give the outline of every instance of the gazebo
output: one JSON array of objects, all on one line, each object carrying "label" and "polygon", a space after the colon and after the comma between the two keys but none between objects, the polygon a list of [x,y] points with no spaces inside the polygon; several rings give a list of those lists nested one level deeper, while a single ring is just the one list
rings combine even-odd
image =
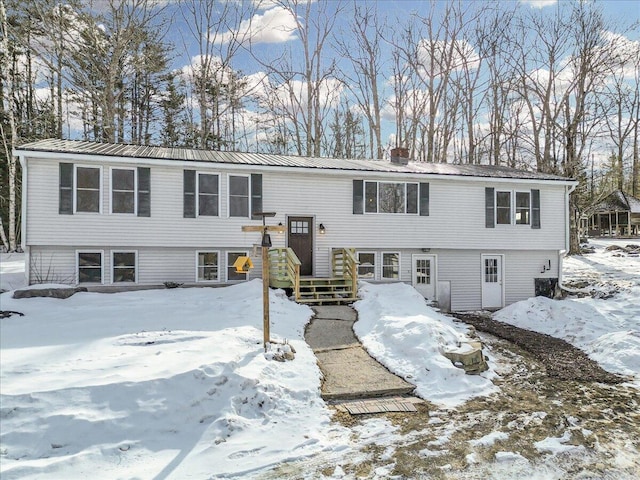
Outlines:
[{"label": "gazebo", "polygon": [[588,208],[587,213],[582,219],[582,225],[583,232],[587,231],[589,236],[613,236],[638,235],[640,232],[640,199],[637,198],[621,190],[616,190],[611,193]]}]

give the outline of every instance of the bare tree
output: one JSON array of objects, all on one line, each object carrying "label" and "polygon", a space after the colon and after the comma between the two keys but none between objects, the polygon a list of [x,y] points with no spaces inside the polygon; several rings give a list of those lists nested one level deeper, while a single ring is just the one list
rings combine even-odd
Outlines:
[{"label": "bare tree", "polygon": [[371,158],[381,159],[384,153],[381,132],[381,113],[382,105],[381,98],[384,94],[379,81],[379,76],[385,67],[382,55],[382,39],[381,35],[386,25],[380,22],[376,11],[372,5],[360,5],[354,1],[353,8],[353,19],[349,23],[350,33],[342,32],[336,39],[338,53],[349,61],[350,65],[349,70],[343,68],[339,71],[346,86],[368,124],[370,154]]}]

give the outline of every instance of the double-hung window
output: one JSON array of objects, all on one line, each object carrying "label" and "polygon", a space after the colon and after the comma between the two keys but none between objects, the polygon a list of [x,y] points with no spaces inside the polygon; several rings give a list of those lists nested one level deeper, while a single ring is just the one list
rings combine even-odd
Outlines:
[{"label": "double-hung window", "polygon": [[521,225],[529,225],[531,216],[531,193],[519,191],[515,193],[516,202],[515,203],[515,223]]},{"label": "double-hung window", "polygon": [[102,169],[99,167],[94,167],[76,166],[75,171],[75,201],[74,203],[76,212],[81,212],[100,213],[101,209],[101,205]]},{"label": "double-hung window", "polygon": [[247,256],[247,251],[241,252],[227,252],[227,280],[229,281],[246,280],[248,274],[244,273],[240,273],[236,272],[236,268],[234,266],[235,261],[242,256]]},{"label": "double-hung window", "polygon": [[250,207],[250,176],[233,175],[229,175],[229,217],[249,217]]},{"label": "double-hung window", "polygon": [[375,279],[376,261],[376,254],[373,252],[357,252],[357,258],[359,263],[358,268],[358,277],[362,279]]},{"label": "double-hung window", "polygon": [[511,224],[511,191],[496,191],[496,216],[497,224]]},{"label": "double-hung window", "polygon": [[198,173],[198,193],[197,197],[198,203],[198,216],[219,216],[219,175],[215,174]]},{"label": "double-hung window", "polygon": [[112,254],[112,283],[133,283],[137,282],[137,253],[134,251],[114,251]]},{"label": "double-hung window", "polygon": [[399,280],[400,270],[400,254],[396,252],[382,252],[382,278],[386,280]]},{"label": "double-hung window", "polygon": [[111,168],[111,213],[136,214],[136,169],[130,168]]},{"label": "double-hung window", "polygon": [[197,254],[197,275],[196,282],[204,282],[219,281],[219,253],[216,251],[199,251]]},{"label": "double-hung window", "polygon": [[77,271],[77,278],[78,283],[103,283],[103,251],[82,251],[76,253]]}]

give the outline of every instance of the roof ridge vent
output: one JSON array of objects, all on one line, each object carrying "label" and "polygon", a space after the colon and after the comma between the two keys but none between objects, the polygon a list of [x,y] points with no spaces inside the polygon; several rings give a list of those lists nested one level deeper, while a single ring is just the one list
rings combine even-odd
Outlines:
[{"label": "roof ridge vent", "polygon": [[409,161],[409,149],[402,147],[398,147],[391,149],[390,156],[391,163],[396,164],[403,165],[407,165]]}]

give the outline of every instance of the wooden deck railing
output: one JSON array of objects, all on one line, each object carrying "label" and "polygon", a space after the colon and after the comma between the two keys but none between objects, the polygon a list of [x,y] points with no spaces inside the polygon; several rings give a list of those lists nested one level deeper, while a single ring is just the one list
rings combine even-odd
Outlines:
[{"label": "wooden deck railing", "polygon": [[332,276],[336,278],[339,277],[350,280],[352,285],[352,293],[353,297],[357,297],[358,267],[359,262],[356,258],[355,251],[354,249],[344,248],[333,248],[331,254]]},{"label": "wooden deck railing", "polygon": [[269,274],[271,286],[279,288],[293,288],[294,298],[299,299],[300,295],[300,267],[301,263],[291,248],[271,248],[269,251],[269,263],[270,267]]}]

